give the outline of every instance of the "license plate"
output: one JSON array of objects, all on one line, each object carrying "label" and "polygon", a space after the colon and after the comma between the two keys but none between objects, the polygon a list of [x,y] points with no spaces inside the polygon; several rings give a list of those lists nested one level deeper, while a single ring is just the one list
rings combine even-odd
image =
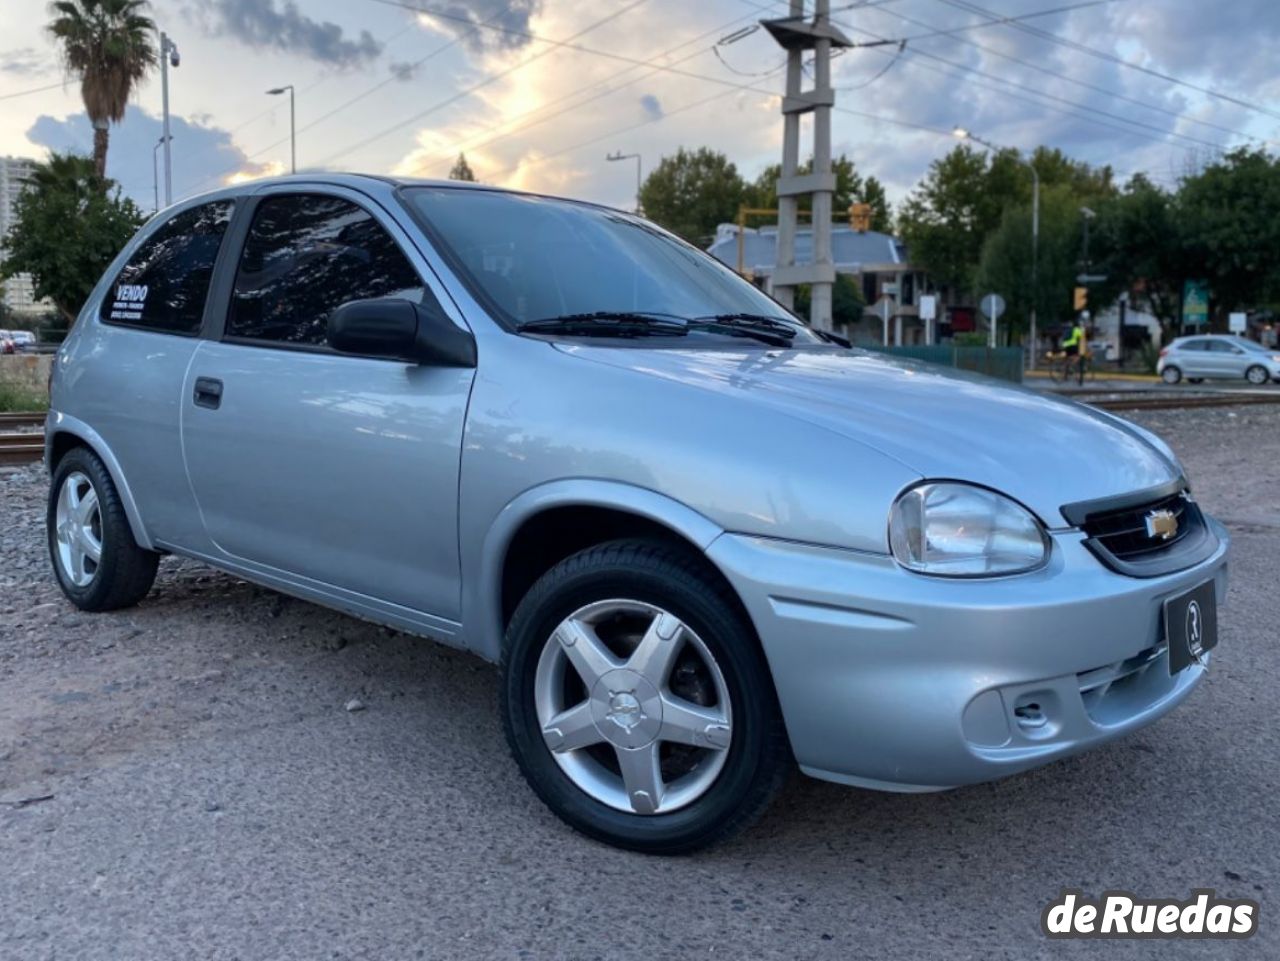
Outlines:
[{"label": "license plate", "polygon": [[1171,674],[1177,674],[1191,664],[1199,661],[1202,655],[1217,645],[1216,590],[1214,581],[1210,580],[1165,602],[1163,612],[1165,633],[1168,644],[1169,669]]}]

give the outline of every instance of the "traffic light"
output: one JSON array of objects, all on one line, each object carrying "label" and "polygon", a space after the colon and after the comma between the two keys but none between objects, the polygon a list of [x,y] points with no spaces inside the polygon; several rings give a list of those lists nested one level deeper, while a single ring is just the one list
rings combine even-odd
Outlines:
[{"label": "traffic light", "polygon": [[870,229],[871,213],[871,205],[864,202],[850,204],[848,212],[850,224],[853,229],[859,232],[866,232]]},{"label": "traffic light", "polygon": [[1073,299],[1073,309],[1076,311],[1081,311],[1087,308],[1087,288],[1082,286],[1078,286],[1074,288]]}]

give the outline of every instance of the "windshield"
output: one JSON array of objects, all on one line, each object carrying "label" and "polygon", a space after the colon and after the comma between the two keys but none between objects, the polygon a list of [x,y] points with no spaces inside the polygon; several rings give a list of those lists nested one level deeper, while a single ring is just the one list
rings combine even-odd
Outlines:
[{"label": "windshield", "polygon": [[601,314],[646,314],[689,319],[728,315],[757,316],[783,322],[795,330],[795,345],[823,342],[777,303],[710,256],[675,239],[638,217],[585,204],[486,190],[419,187],[405,190],[406,196],[473,293],[510,327],[556,318]]}]

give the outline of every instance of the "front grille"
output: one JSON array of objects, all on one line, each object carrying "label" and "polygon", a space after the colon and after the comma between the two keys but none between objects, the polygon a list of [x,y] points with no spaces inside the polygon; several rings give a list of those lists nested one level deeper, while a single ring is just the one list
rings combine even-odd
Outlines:
[{"label": "front grille", "polygon": [[[1093,501],[1064,505],[1062,515],[1086,534],[1085,546],[1106,566],[1120,573],[1136,577],[1154,577],[1189,568],[1211,556],[1218,546],[1218,539],[1183,483],[1179,482],[1156,489],[1101,501]],[[1167,511],[1176,521],[1176,530],[1166,538],[1149,530],[1149,521],[1156,519],[1167,520],[1162,513]]]},{"label": "front grille", "polygon": [[[1083,525],[1085,532],[1117,559],[1128,560],[1171,548],[1192,533],[1198,519],[1189,516],[1195,508],[1184,493],[1180,492],[1169,497],[1137,507],[1091,517]],[[1148,534],[1147,518],[1158,511],[1169,511],[1177,521],[1176,533],[1168,539]]]}]

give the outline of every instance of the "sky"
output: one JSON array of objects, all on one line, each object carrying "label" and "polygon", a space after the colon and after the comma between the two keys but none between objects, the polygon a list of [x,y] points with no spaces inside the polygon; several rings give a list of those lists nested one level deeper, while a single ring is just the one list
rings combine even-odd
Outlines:
[{"label": "sky", "polygon": [[[609,152],[640,153],[643,173],[680,147],[710,146],[725,153],[749,179],[780,158],[783,54],[763,30],[745,33],[757,20],[788,12],[781,0],[154,0],[150,14],[178,45],[182,63],[169,74],[175,200],[238,180],[288,171],[289,97],[266,95],[267,88],[295,85],[298,169],[336,169],[444,178],[461,151],[484,182],[626,206],[634,205],[635,161],[607,162]],[[1064,11],[1082,0],[832,0],[832,17],[853,42],[907,41],[851,48],[833,61],[833,148],[885,183],[892,201],[901,201],[936,159],[956,145],[951,130],[959,124],[995,144],[1027,150],[1044,143],[1090,164],[1110,164],[1123,178],[1142,170],[1166,185],[1234,145],[1280,147],[1280,77],[1270,53],[1280,47],[1280,4],[1274,0],[1106,0]],[[45,0],[6,0],[0,7],[0,155],[43,157],[49,149],[90,151],[92,130],[46,31]],[[161,134],[161,86],[158,72],[140,88],[123,121],[111,130],[108,172],[146,210],[155,203],[154,148]],[[1006,18],[1059,10],[1010,24]]]}]

